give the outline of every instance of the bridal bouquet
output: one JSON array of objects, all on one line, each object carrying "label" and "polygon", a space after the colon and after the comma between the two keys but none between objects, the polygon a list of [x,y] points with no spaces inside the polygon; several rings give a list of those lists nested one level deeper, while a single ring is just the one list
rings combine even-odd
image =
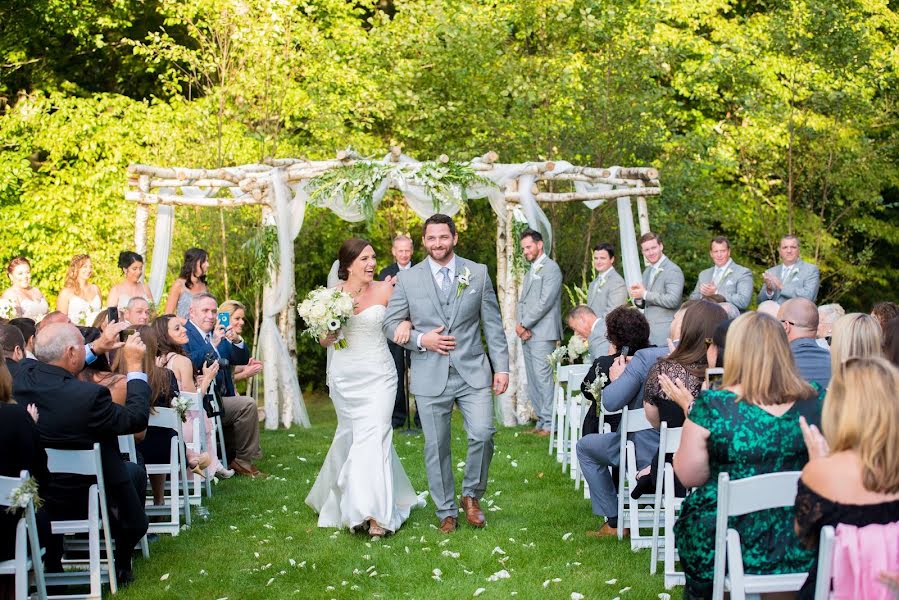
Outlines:
[{"label": "bridal bouquet", "polygon": [[319,339],[333,332],[338,332],[338,338],[334,345],[335,349],[341,349],[346,348],[347,344],[340,331],[342,327],[353,313],[354,309],[354,302],[352,297],[345,292],[335,289],[320,287],[309,292],[297,309],[300,316],[305,322],[307,326],[304,333],[315,339]]},{"label": "bridal bouquet", "polygon": [[0,318],[10,320],[16,317],[16,309],[15,305],[11,300],[5,299],[0,299]]}]

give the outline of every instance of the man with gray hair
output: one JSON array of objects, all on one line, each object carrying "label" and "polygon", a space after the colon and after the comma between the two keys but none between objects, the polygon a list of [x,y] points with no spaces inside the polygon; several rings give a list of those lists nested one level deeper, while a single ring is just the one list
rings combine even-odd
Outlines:
[{"label": "man with gray hair", "polygon": [[[76,376],[84,366],[87,349],[80,331],[71,323],[52,323],[42,327],[35,339],[35,354],[39,361],[20,366],[13,383],[13,395],[21,405],[35,404],[40,416],[36,426],[42,445],[47,448],[70,449],[91,449],[94,443],[99,443],[108,505],[110,509],[111,532],[116,541],[115,560],[116,574],[120,587],[132,582],[131,553],[147,530],[148,522],[144,509],[148,476],[142,466],[121,459],[117,436],[139,433],[147,428],[151,390],[141,366],[146,349],[138,334],[131,335],[119,351],[127,370],[127,394],[124,406],[113,403],[108,387],[80,380]],[[92,481],[77,475],[50,474],[48,482],[39,482],[47,511],[52,520],[85,519],[87,514],[87,491]],[[61,572],[62,541],[59,535],[47,541],[45,567],[48,572]]]},{"label": "man with gray hair", "polygon": [[576,334],[588,341],[590,364],[600,357],[608,354],[609,344],[603,325],[603,320],[596,315],[591,307],[584,305],[578,305],[568,313],[566,320],[567,324]]},{"label": "man with gray hair", "polygon": [[758,304],[757,311],[776,318],[778,314],[780,309],[780,305],[778,303],[771,300],[766,300]]},{"label": "man with gray hair", "polygon": [[805,379],[826,388],[831,378],[831,359],[829,350],[820,347],[815,340],[818,327],[818,312],[816,306],[811,301],[804,298],[793,298],[783,303],[778,314],[778,318],[785,329],[798,370]]},{"label": "man with gray hair", "polygon": [[128,322],[135,327],[147,325],[150,320],[150,307],[148,302],[145,298],[138,296],[131,297],[122,311],[122,319]]},{"label": "man with gray hair", "polygon": [[819,287],[820,275],[818,267],[800,259],[800,244],[797,236],[791,234],[783,237],[780,242],[779,251],[782,263],[767,270],[763,275],[764,282],[757,296],[758,301],[771,300],[781,304],[792,298],[805,298],[815,303]]}]

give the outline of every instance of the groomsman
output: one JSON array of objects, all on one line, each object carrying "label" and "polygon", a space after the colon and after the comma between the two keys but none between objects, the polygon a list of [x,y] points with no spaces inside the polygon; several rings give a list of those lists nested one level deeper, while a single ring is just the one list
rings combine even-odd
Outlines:
[{"label": "groomsman", "polygon": [[753,294],[753,278],[752,273],[749,269],[735,263],[730,256],[731,251],[729,242],[726,237],[720,236],[713,239],[710,246],[710,255],[715,266],[704,270],[700,273],[696,286],[689,299],[697,300],[718,294],[742,312],[748,308]]},{"label": "groomsman", "polygon": [[791,234],[783,237],[780,242],[779,251],[782,263],[767,270],[763,275],[764,283],[758,294],[758,301],[772,300],[780,304],[792,298],[805,298],[814,303],[818,293],[820,277],[819,268],[800,259],[800,243],[798,238]]},{"label": "groomsman", "polygon": [[642,282],[630,286],[630,294],[638,308],[642,308],[650,327],[650,342],[656,346],[666,346],[670,326],[676,312],[681,304],[684,285],[684,275],[679,266],[674,263],[664,255],[664,247],[657,233],[648,232],[639,239],[641,250],[647,265],[642,276]]},{"label": "groomsman", "polygon": [[587,304],[600,322],[595,327],[595,335],[599,340],[595,349],[591,344],[591,353],[598,352],[597,356],[606,354],[608,350],[608,343],[605,339],[605,316],[613,309],[627,302],[627,287],[624,280],[614,268],[615,256],[614,246],[607,243],[600,243],[595,246],[593,253],[593,263],[597,276],[588,288]]},{"label": "groomsman", "polygon": [[542,436],[548,436],[551,425],[552,408],[553,376],[547,357],[556,347],[562,333],[560,308],[561,298],[562,275],[559,266],[545,254],[542,234],[529,229],[521,233],[521,245],[525,258],[532,264],[525,278],[517,308],[518,322],[515,333],[522,339],[523,354],[527,378],[527,394],[537,414],[537,423],[532,433]]},{"label": "groomsman", "polygon": [[[409,351],[389,340],[388,344],[397,370],[398,379],[394,410],[392,416],[392,424],[395,429],[403,427],[408,418],[407,407],[406,375],[409,358]],[[395,261],[380,271],[378,279],[382,281],[389,277],[396,277],[400,271],[409,270],[413,265],[412,259],[413,251],[413,242],[410,237],[403,235],[397,235],[392,242],[391,252]],[[421,420],[416,410],[414,420],[416,428],[421,428]]]}]

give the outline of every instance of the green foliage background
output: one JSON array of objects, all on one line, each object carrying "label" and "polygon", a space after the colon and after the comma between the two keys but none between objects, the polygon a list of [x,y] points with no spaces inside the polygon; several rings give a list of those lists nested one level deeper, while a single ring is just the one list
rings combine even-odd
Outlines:
[{"label": "green foliage background", "polygon": [[[92,256],[104,292],[117,280],[116,255],[132,245],[134,206],[124,201],[125,169],[130,162],[203,168],[254,162],[269,156],[329,157],[346,146],[377,156],[396,142],[410,155],[429,160],[443,153],[461,161],[494,149],[505,162],[558,158],[585,165],[653,165],[660,169],[664,195],[650,204],[650,221],[691,280],[707,263],[707,239],[720,232],[733,239],[735,259],[758,272],[776,260],[777,239],[789,230],[801,235],[805,257],[818,263],[823,276],[820,300],[834,300],[856,310],[895,296],[897,277],[891,263],[899,245],[899,94],[899,18],[895,2],[872,0],[785,0],[774,2],[727,0],[523,0],[483,3],[470,0],[234,0],[81,2],[74,0],[10,0],[0,10],[0,259],[22,254],[33,258],[35,282],[51,299],[59,292],[70,256],[87,250]],[[211,250],[213,292],[224,296],[223,260],[228,257],[228,294],[252,305],[261,283],[254,243],[260,217],[256,208],[227,211],[179,209],[170,270],[174,278],[182,250],[195,244]],[[416,233],[420,221],[394,195],[371,223],[350,225],[325,212],[311,208],[296,246],[299,293],[323,282],[340,241],[350,234],[367,235],[388,263],[390,237],[399,232]],[[553,253],[571,284],[589,277],[589,247],[600,240],[617,240],[617,218],[611,205],[591,212],[581,205],[545,206],[557,233]],[[464,216],[461,253],[494,265],[495,220],[485,202],[473,202]],[[315,383],[323,367],[321,352],[300,341],[301,382]]]}]

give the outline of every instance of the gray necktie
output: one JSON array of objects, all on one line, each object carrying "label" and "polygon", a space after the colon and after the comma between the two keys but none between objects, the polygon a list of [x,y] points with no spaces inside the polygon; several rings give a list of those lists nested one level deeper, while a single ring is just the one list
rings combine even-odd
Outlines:
[{"label": "gray necktie", "polygon": [[439,270],[442,276],[441,290],[443,294],[445,301],[449,301],[449,299],[451,288],[451,284],[448,267],[443,267]]},{"label": "gray necktie", "polygon": [[717,286],[719,285],[722,272],[722,269],[719,267],[715,267],[713,275],[713,283]]}]

